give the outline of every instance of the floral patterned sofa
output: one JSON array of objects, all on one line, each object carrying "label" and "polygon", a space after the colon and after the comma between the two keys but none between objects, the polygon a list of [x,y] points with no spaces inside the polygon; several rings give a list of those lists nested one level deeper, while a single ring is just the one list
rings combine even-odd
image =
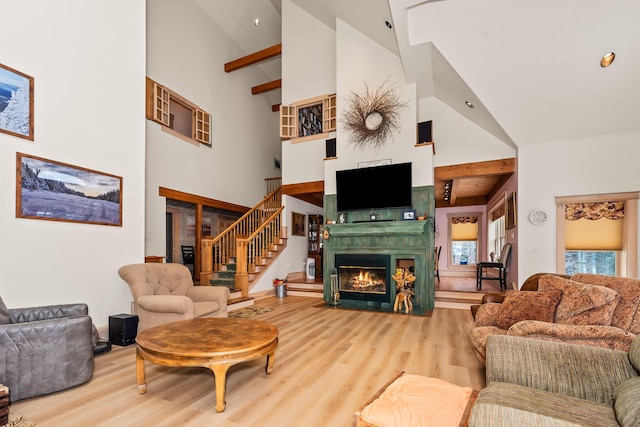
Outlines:
[{"label": "floral patterned sofa", "polygon": [[538,280],[538,289],[529,291],[507,291],[503,303],[487,303],[480,306],[476,312],[475,325],[470,332],[470,338],[477,356],[481,362],[485,363],[487,338],[495,334],[521,336],[552,341],[558,341],[628,351],[633,339],[640,331],[640,280],[636,279],[589,274],[576,274],[568,278],[552,275],[542,275]]}]

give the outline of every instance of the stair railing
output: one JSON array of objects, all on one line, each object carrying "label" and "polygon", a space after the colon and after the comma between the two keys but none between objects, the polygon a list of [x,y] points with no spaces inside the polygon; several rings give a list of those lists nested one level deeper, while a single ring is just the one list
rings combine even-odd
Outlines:
[{"label": "stair railing", "polygon": [[205,238],[201,239],[201,247],[200,284],[207,284],[214,277],[214,273],[220,271],[223,265],[227,264],[232,258],[236,257],[236,263],[238,263],[236,251],[236,240],[241,237],[246,237],[252,234],[259,227],[265,223],[278,209],[282,208],[281,195],[281,187],[279,187],[267,195],[264,199],[214,238]]},{"label": "stair railing", "polygon": [[284,208],[281,205],[271,216],[250,235],[246,237],[238,237],[236,240],[236,264],[235,287],[241,291],[243,297],[248,297],[249,273],[257,272],[257,266],[265,263],[265,259],[274,248],[274,246],[279,244],[282,236],[282,212]]}]

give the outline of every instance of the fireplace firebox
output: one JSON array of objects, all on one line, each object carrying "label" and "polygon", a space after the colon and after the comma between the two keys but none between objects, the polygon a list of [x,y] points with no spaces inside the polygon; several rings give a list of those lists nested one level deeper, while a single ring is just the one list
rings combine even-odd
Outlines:
[{"label": "fireplace firebox", "polygon": [[390,256],[378,254],[335,254],[335,265],[338,271],[338,276],[340,299],[383,302],[387,303],[391,302],[392,289],[393,287],[391,281]]}]

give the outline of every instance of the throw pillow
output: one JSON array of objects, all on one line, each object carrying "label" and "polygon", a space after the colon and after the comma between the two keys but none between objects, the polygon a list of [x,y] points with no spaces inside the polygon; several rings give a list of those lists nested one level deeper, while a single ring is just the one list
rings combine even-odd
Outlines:
[{"label": "throw pillow", "polygon": [[587,284],[600,285],[615,290],[619,295],[619,300],[612,316],[611,325],[632,333],[636,334],[640,333],[640,315],[638,312],[640,304],[640,279],[622,277],[608,276],[593,274],[579,273],[571,276],[571,280]]},{"label": "throw pillow", "polygon": [[636,377],[624,381],[617,387],[614,393],[614,410],[616,418],[622,427],[634,427],[640,425],[640,405],[638,405],[638,401],[640,401],[640,377]]},{"label": "throw pillow", "polygon": [[11,319],[9,313],[9,312],[1,297],[0,298],[0,324],[9,324],[11,323]]},{"label": "throw pillow", "polygon": [[507,292],[504,300],[500,306],[496,324],[501,329],[508,329],[514,324],[523,320],[537,320],[547,322],[553,322],[556,309],[562,297],[562,291],[558,290],[544,291],[513,291],[511,290]]},{"label": "throw pillow", "polygon": [[562,297],[555,311],[555,322],[560,324],[583,325],[603,325],[607,326],[611,325],[612,316],[619,299],[619,295],[615,290],[602,286],[585,284],[553,275],[547,275],[540,277],[538,291],[562,290]]}]

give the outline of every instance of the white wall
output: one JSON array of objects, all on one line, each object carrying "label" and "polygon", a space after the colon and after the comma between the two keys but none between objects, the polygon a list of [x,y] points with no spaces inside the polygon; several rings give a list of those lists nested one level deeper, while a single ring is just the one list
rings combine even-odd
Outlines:
[{"label": "white wall", "polygon": [[435,97],[431,97],[418,100],[419,115],[419,122],[432,120],[432,135],[435,146],[434,167],[468,163],[516,157],[515,150],[462,115]]},{"label": "white wall", "polygon": [[166,238],[165,227],[165,198],[158,196],[158,187],[163,187],[250,207],[258,203],[266,194],[265,178],[280,176],[280,171],[273,169],[273,156],[281,160],[281,144],[278,132],[278,113],[272,112],[268,97],[250,94],[252,87],[270,80],[258,67],[248,67],[229,73],[224,72],[224,63],[240,58],[251,52],[242,52],[192,0],[155,0],[149,3],[147,14],[147,75],[210,113],[212,118],[211,147],[193,145],[162,131],[159,124],[147,120],[146,255],[164,255]]},{"label": "white wall", "polygon": [[[128,287],[117,275],[117,269],[125,263],[143,261],[144,199],[144,84],[145,62],[145,0],[116,0],[108,2],[88,2],[81,0],[45,1],[2,1],[2,30],[5,37],[0,62],[35,78],[34,110],[35,127],[34,142],[0,133],[0,228],[3,242],[1,253],[3,272],[0,294],[9,308],[79,302],[87,303],[96,327],[107,326],[109,314],[128,313],[131,297]],[[15,218],[16,183],[16,151],[123,177],[123,226],[119,227]]]},{"label": "white wall", "polygon": [[[519,274],[520,282],[533,273],[545,271],[554,272],[556,267],[556,227],[555,197],[635,191],[640,191],[640,169],[637,162],[640,157],[640,131],[603,135],[597,135],[576,139],[536,143],[519,147],[518,179],[518,206]],[[535,209],[541,209],[548,213],[549,221],[542,226],[536,226],[529,223],[527,219],[530,212]]]},{"label": "white wall", "polygon": [[352,93],[363,95],[367,85],[371,93],[387,82],[386,87],[394,90],[401,102],[406,103],[406,108],[401,109],[399,113],[400,128],[393,134],[393,138],[380,147],[363,149],[349,143],[349,135],[339,123],[337,134],[337,159],[325,163],[325,194],[335,194],[335,171],[340,170],[358,168],[358,163],[390,158],[393,163],[413,162],[413,187],[433,185],[432,151],[430,147],[415,147],[417,117],[415,84],[406,84],[400,58],[339,19],[336,24],[337,30],[337,118],[343,117],[347,106],[347,101]]}]

